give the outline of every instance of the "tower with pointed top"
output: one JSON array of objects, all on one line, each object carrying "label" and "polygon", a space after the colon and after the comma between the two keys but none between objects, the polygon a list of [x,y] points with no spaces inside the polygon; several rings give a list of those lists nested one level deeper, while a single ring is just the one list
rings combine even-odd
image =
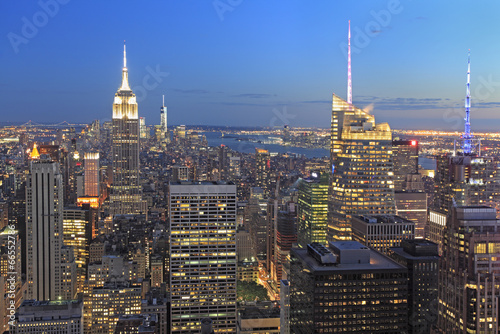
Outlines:
[{"label": "tower with pointed top", "polygon": [[470,92],[470,50],[469,48],[468,57],[467,82],[466,87],[465,113],[466,113],[462,147],[463,153],[465,155],[470,155],[472,152],[472,137],[470,125],[470,97],[471,99]]},{"label": "tower with pointed top", "polygon": [[168,142],[169,137],[167,125],[167,108],[165,105],[164,100],[164,96],[163,94],[162,106],[160,110],[160,114],[161,120],[160,126],[162,135],[167,141]]},{"label": "tower with pointed top", "polygon": [[352,104],[351,67],[349,51],[348,56],[348,96],[346,101],[333,94],[331,124],[330,161],[330,177],[328,207],[328,222],[327,239],[338,241],[351,239],[351,220],[352,215],[377,214],[395,214],[394,183],[392,153],[392,135],[390,127],[387,123],[376,124],[374,116]]},{"label": "tower with pointed top", "polygon": [[350,25],[350,21],[349,19],[348,38],[348,83],[347,98],[347,102],[350,104],[352,104],[352,87],[351,68],[351,46],[350,42],[351,36]]},{"label": "tower with pointed top", "polygon": [[132,214],[142,212],[146,213],[146,206],[144,201],[142,201],[142,194],[139,173],[139,141],[140,131],[139,126],[138,107],[135,94],[131,90],[128,79],[128,72],[126,60],[126,47],[124,43],[122,78],[121,85],[115,95],[113,106],[112,123],[112,146],[113,168],[113,179],[110,197],[110,210],[111,214]]}]

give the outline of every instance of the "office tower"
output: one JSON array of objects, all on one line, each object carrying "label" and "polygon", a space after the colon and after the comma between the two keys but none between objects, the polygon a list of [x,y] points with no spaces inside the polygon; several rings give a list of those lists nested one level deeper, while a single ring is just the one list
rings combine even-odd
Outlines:
[{"label": "office tower", "polygon": [[375,117],[367,112],[356,107],[352,103],[351,72],[351,65],[349,56],[348,67],[348,98],[347,102],[334,94],[332,103],[330,157],[329,217],[328,228],[328,240],[351,240],[351,234],[350,219],[352,215],[373,214],[395,214],[392,150],[392,134],[388,123],[375,124]]},{"label": "office tower", "polygon": [[236,246],[235,242],[236,226],[236,185],[223,182],[193,182],[189,184],[171,183],[169,200],[170,218],[170,277],[172,333],[189,333],[200,330],[200,321],[208,317],[212,319],[215,333],[236,333]]},{"label": "office tower", "polygon": [[268,195],[270,190],[269,186],[270,178],[270,155],[268,150],[257,148],[255,150],[255,185],[263,189],[265,194]]},{"label": "office tower", "polygon": [[275,234],[274,257],[272,265],[271,277],[279,287],[280,282],[284,275],[284,267],[287,263],[287,259],[289,256],[293,244],[297,242],[296,222],[297,216],[296,207],[295,203],[291,202],[286,204],[285,209],[278,211]]},{"label": "office tower", "polygon": [[325,245],[327,244],[328,205],[328,174],[324,173],[320,175],[313,173],[311,177],[301,180],[298,187],[298,213],[297,224],[298,242],[301,248],[305,248],[308,244],[316,242]]},{"label": "office tower", "polygon": [[167,115],[167,108],[164,103],[164,96],[163,94],[163,99],[162,106],[160,110],[160,119],[161,117],[160,127],[163,138],[167,139],[167,143],[169,140],[168,140],[170,137],[168,130]]},{"label": "office tower", "polygon": [[302,248],[295,248],[291,250],[290,297],[290,329],[292,333],[323,333],[327,332],[338,333],[405,333],[407,328],[407,269],[389,258],[354,241],[343,241],[339,242],[330,242],[330,249],[318,243],[308,245],[306,249]]},{"label": "office tower", "polygon": [[386,253],[390,247],[399,247],[402,241],[408,239],[414,239],[415,235],[415,223],[401,217],[394,215],[362,215],[358,216],[352,216],[352,230],[353,240],[357,241],[364,245],[372,248],[382,253]]},{"label": "office tower", "polygon": [[403,182],[402,187],[404,190],[395,192],[396,213],[397,215],[412,221],[415,223],[415,238],[424,238],[426,234],[427,216],[427,197],[421,175],[419,174],[407,174],[406,178]]},{"label": "office tower", "polygon": [[414,140],[393,140],[392,145],[393,168],[394,174],[394,187],[395,191],[403,191],[404,189],[403,184],[406,180],[408,174],[418,174],[418,141]]},{"label": "office tower", "polygon": [[438,277],[438,271],[439,257],[437,244],[426,240],[412,239],[414,240],[403,240],[400,247],[390,248],[389,252],[389,256],[408,269],[408,322],[409,326],[408,331],[409,334],[430,333],[431,327],[436,323],[437,317]]},{"label": "office tower", "polygon": [[19,334],[36,334],[40,333],[49,334],[83,334],[83,302],[80,300],[34,301],[36,300],[24,300],[16,315],[17,321],[12,333]]},{"label": "office tower", "polygon": [[140,138],[143,139],[147,139],[148,137],[146,122],[145,117],[140,117],[139,120],[140,134]]},{"label": "office tower", "polygon": [[225,181],[227,181],[229,176],[228,169],[229,165],[228,158],[228,151],[227,147],[223,144],[219,147],[218,158],[218,163],[219,179]]},{"label": "office tower", "polygon": [[99,186],[100,188],[99,171],[100,168],[99,163],[99,153],[85,153],[84,158],[84,182],[85,180],[84,192],[85,196],[90,197],[99,197]]},{"label": "office tower", "polygon": [[290,282],[287,280],[281,280],[280,285],[280,329],[282,334],[290,334]]},{"label": "office tower", "polygon": [[84,284],[87,277],[87,271],[89,260],[89,248],[92,237],[92,226],[90,220],[90,210],[86,210],[80,207],[65,207],[63,213],[63,236],[64,244],[73,248],[76,267],[76,277],[77,291],[78,293],[83,292]]},{"label": "office tower", "polygon": [[496,209],[484,206],[458,206],[451,209],[444,236],[443,251],[440,261],[438,294],[439,298],[437,325],[441,333],[498,333],[499,317],[498,283],[500,279],[500,259],[498,255],[500,251],[500,220],[496,220]]},{"label": "office tower", "polygon": [[96,287],[92,289],[89,299],[90,303],[89,310],[91,310],[90,323],[91,324],[89,333],[94,334],[109,333],[113,333],[120,315],[132,315],[141,313],[141,287],[138,285],[132,285],[127,282],[109,282],[100,287]]},{"label": "office tower", "polygon": [[63,244],[63,191],[62,176],[59,171],[59,164],[53,161],[47,156],[43,156],[39,159],[33,159],[30,164],[30,170],[27,176],[26,195],[26,236],[27,272],[27,299],[46,300],[69,299],[73,298],[72,291],[64,291],[64,286],[65,276],[62,250]]},{"label": "office tower", "polygon": [[128,80],[128,71],[126,63],[126,52],[124,46],[124,64],[122,72],[122,83],[115,96],[113,106],[112,129],[112,145],[113,179],[110,197],[110,210],[112,214],[130,214],[142,212],[146,212],[146,203],[142,201],[139,171],[139,130],[138,107],[135,94],[131,90]]}]

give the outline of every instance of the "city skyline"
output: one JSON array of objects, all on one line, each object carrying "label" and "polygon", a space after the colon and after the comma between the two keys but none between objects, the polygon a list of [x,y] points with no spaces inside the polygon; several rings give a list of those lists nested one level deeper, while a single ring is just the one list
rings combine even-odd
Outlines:
[{"label": "city skyline", "polygon": [[[169,124],[249,126],[307,126],[328,127],[332,92],[344,99],[347,93],[347,31],[350,19],[351,29],[353,105],[371,110],[381,122],[389,122],[392,128],[427,128],[462,131],[463,127],[467,50],[471,48],[471,131],[492,130],[500,95],[498,80],[500,69],[494,58],[499,47],[490,42],[499,31],[500,26],[491,24],[496,3],[489,2],[467,7],[405,1],[373,2],[310,5],[294,1],[285,7],[260,1],[215,1],[202,4],[165,2],[153,2],[134,7],[132,2],[83,4],[69,1],[49,0],[29,4],[3,3],[0,20],[1,45],[0,60],[5,66],[3,78],[0,83],[5,94],[2,107],[5,121],[20,122],[31,120],[38,122],[110,120],[110,95],[118,85],[122,42],[127,39],[131,87],[138,96],[139,114],[149,125],[160,124],[160,110],[163,94],[169,111]],[[85,99],[77,98],[83,92]]]}]

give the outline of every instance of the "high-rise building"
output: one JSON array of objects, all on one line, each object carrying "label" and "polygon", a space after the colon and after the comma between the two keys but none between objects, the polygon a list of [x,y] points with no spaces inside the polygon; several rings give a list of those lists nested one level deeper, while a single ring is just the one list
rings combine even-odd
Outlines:
[{"label": "high-rise building", "polygon": [[132,214],[142,212],[146,212],[146,204],[142,199],[142,192],[140,183],[139,168],[139,126],[138,107],[135,94],[131,90],[128,80],[128,71],[126,63],[126,52],[124,47],[124,64],[122,72],[122,83],[115,96],[113,106],[112,129],[112,145],[113,179],[110,197],[110,210],[112,214]]},{"label": "high-rise building", "polygon": [[304,248],[309,244],[315,242],[326,245],[327,243],[328,205],[328,174],[324,173],[319,176],[314,172],[311,177],[301,180],[298,187],[298,209],[297,226],[298,242],[300,247]]},{"label": "high-rise building", "polygon": [[160,124],[160,128],[164,138],[169,139],[170,137],[168,130],[167,113],[167,108],[164,103],[164,96],[163,94],[163,99],[162,106],[160,110],[160,117],[161,119]]},{"label": "high-rise building", "polygon": [[86,210],[80,207],[65,207],[63,213],[63,234],[64,244],[73,248],[76,267],[76,276],[77,292],[83,292],[84,284],[87,277],[87,270],[89,262],[89,249],[92,238],[92,226],[90,220],[90,210]]},{"label": "high-rise building", "polygon": [[50,334],[58,334],[62,333],[73,334],[83,334],[83,302],[80,300],[67,300],[45,301],[25,300],[16,314],[17,321],[13,329],[12,333],[19,334],[37,334],[41,333]]},{"label": "high-rise building", "polygon": [[290,334],[290,282],[287,280],[281,280],[280,285],[280,329],[282,334]]},{"label": "high-rise building", "polygon": [[403,240],[400,247],[389,249],[389,256],[408,269],[408,322],[409,326],[408,331],[409,334],[430,333],[431,326],[435,324],[437,319],[438,275],[438,271],[439,257],[437,244],[426,240],[418,239],[411,240]]},{"label": "high-rise building", "polygon": [[306,248],[294,248],[291,253],[290,294],[290,329],[292,333],[300,334],[319,333],[405,333],[407,328],[407,269],[384,255],[354,241],[343,241],[339,242],[330,242],[329,248],[319,244],[309,244]]},{"label": "high-rise building", "polygon": [[284,278],[284,266],[287,264],[289,255],[292,248],[293,244],[297,242],[296,223],[297,215],[295,203],[291,202],[286,203],[285,210],[278,211],[275,229],[274,251],[273,252],[274,256],[272,264],[271,278],[275,281],[277,287],[279,286],[281,279]]},{"label": "high-rise building", "polygon": [[99,197],[99,190],[100,186],[99,173],[100,166],[99,165],[99,152],[95,153],[85,153],[84,156],[84,192],[85,196],[90,197]]},{"label": "high-rise building", "polygon": [[140,134],[140,138],[143,139],[147,139],[148,137],[148,130],[146,125],[146,121],[145,117],[140,117],[139,120]]},{"label": "high-rise building", "polygon": [[375,116],[354,106],[352,102],[351,62],[350,53],[350,24],[349,22],[348,83],[348,94],[347,102],[334,94],[332,104],[330,148],[330,167],[328,240],[351,240],[351,234],[350,219],[352,215],[375,214],[395,214],[393,165],[392,156],[392,134],[388,123],[375,124]]},{"label": "high-rise building", "polygon": [[403,191],[404,189],[403,185],[406,180],[408,174],[418,174],[418,141],[414,140],[394,140],[392,143],[393,169],[394,171],[394,187],[395,191]]},{"label": "high-rise building", "polygon": [[200,330],[200,321],[205,318],[212,318],[215,333],[236,333],[236,239],[236,185],[223,182],[205,182],[171,183],[169,200],[170,220],[170,277],[172,333],[189,333]]},{"label": "high-rise building", "polygon": [[48,300],[69,299],[73,298],[72,291],[64,291],[64,269],[63,256],[61,250],[63,246],[63,185],[58,163],[51,160],[48,156],[44,155],[39,159],[33,159],[30,164],[30,170],[27,177],[26,196],[26,243],[27,265],[27,298],[41,301]]},{"label": "high-rise building", "polygon": [[270,156],[269,151],[264,149],[256,148],[255,151],[255,185],[263,189],[264,193],[268,195],[270,190],[269,186],[270,168]]},{"label": "high-rise building", "polygon": [[402,188],[403,190],[395,192],[396,213],[397,215],[412,221],[415,223],[415,238],[423,238],[426,236],[427,216],[427,196],[422,178],[420,174],[407,174],[405,179],[402,184]]},{"label": "high-rise building", "polygon": [[331,173],[329,193],[329,214],[328,239],[333,240],[351,240],[351,234],[350,219],[352,215],[375,214],[395,214],[395,208],[392,163],[392,135],[388,123],[375,124],[375,117],[362,110],[357,108],[334,95],[333,99],[331,141]]},{"label": "high-rise building", "polygon": [[497,333],[499,328],[499,315],[498,282],[500,282],[500,231],[500,220],[496,220],[496,209],[484,206],[461,206],[452,207],[445,231],[443,245],[443,254],[440,260],[438,296],[439,296],[438,315],[438,327],[441,333]]}]

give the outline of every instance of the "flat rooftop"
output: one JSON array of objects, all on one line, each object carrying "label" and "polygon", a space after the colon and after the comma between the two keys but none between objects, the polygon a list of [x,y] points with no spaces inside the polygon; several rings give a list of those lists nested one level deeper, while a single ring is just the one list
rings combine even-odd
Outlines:
[{"label": "flat rooftop", "polygon": [[[309,255],[307,249],[303,248],[293,248],[292,251],[296,256],[298,258],[304,262],[310,270],[321,274],[326,273],[333,273],[345,271],[374,271],[381,270],[379,271],[392,270],[405,270],[407,269],[388,257],[372,249],[369,249],[370,255],[370,263],[350,263],[348,264],[342,263],[330,265],[323,265]],[[348,242],[342,242],[345,250],[355,250],[359,249],[359,243],[350,241]],[[352,243],[358,244],[358,246],[353,245]]]}]

